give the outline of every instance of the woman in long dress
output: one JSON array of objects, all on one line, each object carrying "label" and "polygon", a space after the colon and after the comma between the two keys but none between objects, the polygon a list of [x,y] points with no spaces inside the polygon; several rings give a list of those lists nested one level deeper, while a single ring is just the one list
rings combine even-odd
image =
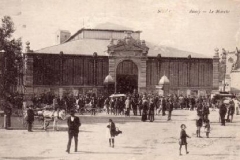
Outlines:
[{"label": "woman in long dress", "polygon": [[126,115],[126,116],[130,116],[130,104],[131,106],[130,101],[130,97],[127,97],[126,101],[125,101]]},{"label": "woman in long dress", "polygon": [[146,98],[143,98],[143,107],[142,116],[142,120],[144,123],[147,119],[148,107],[148,102]]},{"label": "woman in long dress", "polygon": [[150,122],[153,122],[154,120],[154,109],[155,105],[154,104],[153,99],[150,100],[149,109],[149,118]]}]

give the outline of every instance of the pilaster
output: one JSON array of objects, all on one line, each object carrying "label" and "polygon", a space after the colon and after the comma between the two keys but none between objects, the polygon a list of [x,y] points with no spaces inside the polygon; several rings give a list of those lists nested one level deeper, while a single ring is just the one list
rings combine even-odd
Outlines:
[{"label": "pilaster", "polygon": [[220,60],[219,56],[218,49],[215,49],[215,53],[216,52],[213,58],[213,90],[219,90],[219,58]]}]

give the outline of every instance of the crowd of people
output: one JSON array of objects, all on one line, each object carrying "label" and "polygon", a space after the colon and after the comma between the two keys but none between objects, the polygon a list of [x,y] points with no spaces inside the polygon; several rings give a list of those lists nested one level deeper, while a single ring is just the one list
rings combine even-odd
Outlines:
[{"label": "crowd of people", "polygon": [[[113,96],[107,97],[90,94],[74,96],[70,94],[62,96],[56,96],[50,93],[51,92],[37,96],[33,96],[31,100],[32,104],[26,108],[28,116],[26,120],[28,124],[28,131],[32,133],[32,126],[34,119],[34,109],[39,108],[44,108],[42,109],[50,108],[54,110],[62,109],[71,115],[67,118],[68,132],[68,138],[69,138],[66,152],[70,153],[71,142],[74,137],[75,144],[75,152],[77,152],[78,146],[78,135],[81,124],[79,117],[75,116],[75,113],[83,114],[82,110],[87,105],[91,107],[91,114],[96,116],[96,109],[99,108],[105,110],[107,114],[114,116],[141,116],[141,121],[148,121],[153,122],[156,116],[162,115],[167,117],[166,120],[171,120],[172,111],[175,109],[185,109],[190,111],[195,111],[198,117],[196,120],[196,138],[202,138],[201,133],[202,126],[204,127],[207,139],[209,137],[211,128],[209,116],[210,110],[214,111],[217,107],[219,111],[219,122],[224,127],[226,122],[233,122],[234,114],[238,115],[240,103],[237,97],[229,98],[227,103],[222,99],[215,99],[214,97],[210,98],[210,96],[201,96],[197,97],[193,96],[178,96],[176,95],[160,96],[152,94],[139,94],[135,92],[132,94],[122,95],[124,94],[117,94]],[[112,119],[109,119],[109,123],[107,126],[108,132],[109,146],[113,148],[115,142],[114,137],[123,132],[119,130],[118,131]],[[184,144],[186,153],[187,155],[189,152],[187,146],[187,138],[191,138],[186,132],[186,125],[182,123],[181,127],[179,142],[179,155],[182,155],[181,149]],[[13,105],[17,105],[17,108],[20,108],[20,99],[13,104],[9,98],[4,105],[4,110],[6,117],[6,125],[11,126],[11,117]],[[22,102],[24,107],[24,99]]]},{"label": "crowd of people", "polygon": [[[172,111],[175,109],[187,109],[191,111],[196,110],[198,116],[202,119],[204,123],[208,120],[208,116],[210,112],[210,108],[214,111],[217,107],[219,110],[219,118],[222,125],[225,125],[225,115],[227,115],[227,121],[232,122],[234,113],[239,114],[239,102],[235,97],[230,101],[229,105],[224,104],[223,101],[220,101],[209,96],[192,96],[174,95],[162,96],[151,94],[139,94],[135,91],[131,94],[119,96],[106,97],[102,95],[88,94],[80,94],[76,96],[72,94],[68,94],[57,96],[50,92],[39,95],[34,95],[31,99],[31,105],[33,110],[37,108],[38,109],[50,108],[54,110],[63,109],[68,113],[73,110],[80,114],[84,114],[86,106],[89,106],[91,115],[95,115],[98,109],[106,111],[106,114],[118,115],[127,116],[133,115],[134,116],[142,116],[141,120],[153,122],[156,115],[160,115],[164,116],[168,114],[166,119],[171,120]],[[17,97],[12,100],[7,101],[5,104],[4,110],[7,116],[10,117],[12,113],[12,108],[17,108],[21,109],[25,102],[21,97]],[[7,124],[11,126],[10,119]]]}]

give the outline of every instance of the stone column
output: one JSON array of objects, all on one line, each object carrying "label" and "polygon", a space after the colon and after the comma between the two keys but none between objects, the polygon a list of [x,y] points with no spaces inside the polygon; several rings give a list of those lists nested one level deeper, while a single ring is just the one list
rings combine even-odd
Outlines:
[{"label": "stone column", "polygon": [[139,68],[140,70],[139,80],[139,84],[138,89],[139,87],[139,92],[146,92],[146,72],[147,64],[146,60],[147,62],[147,57],[142,57],[141,60],[141,68]]},{"label": "stone column", "polygon": [[219,55],[218,51],[219,51],[216,47],[215,52],[215,54],[213,58],[213,83],[212,88],[213,90],[217,90],[218,92],[219,88]]},{"label": "stone column", "polygon": [[111,75],[111,76],[116,83],[115,70],[115,58],[113,57],[109,57],[109,75]]}]

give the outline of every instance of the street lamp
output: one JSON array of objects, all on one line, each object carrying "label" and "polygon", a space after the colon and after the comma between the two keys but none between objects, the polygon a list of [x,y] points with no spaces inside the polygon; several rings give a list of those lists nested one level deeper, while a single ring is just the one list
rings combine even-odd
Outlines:
[{"label": "street lamp", "polygon": [[160,62],[162,57],[161,58],[161,54],[158,54],[157,57],[157,68],[158,66],[157,71],[157,78],[160,79],[160,68],[159,70],[160,66]]},{"label": "street lamp", "polygon": [[192,59],[191,55],[188,55],[188,64],[187,62],[188,66],[188,70],[187,75],[188,73],[187,78],[188,76],[187,82],[187,86],[190,86],[191,84],[190,78],[191,80],[190,76],[191,70],[191,57]]},{"label": "street lamp", "polygon": [[94,60],[93,66],[94,64],[93,69],[94,69],[93,72],[93,78],[94,86],[96,86],[96,65],[97,55],[98,57],[97,52],[94,52],[93,55],[93,62]]},{"label": "street lamp", "polygon": [[63,60],[64,56],[63,58],[64,54],[63,51],[60,51],[59,55],[60,61],[60,73],[59,74],[60,78],[60,82],[59,80],[60,85],[63,85],[63,67],[64,69],[63,64]]}]

